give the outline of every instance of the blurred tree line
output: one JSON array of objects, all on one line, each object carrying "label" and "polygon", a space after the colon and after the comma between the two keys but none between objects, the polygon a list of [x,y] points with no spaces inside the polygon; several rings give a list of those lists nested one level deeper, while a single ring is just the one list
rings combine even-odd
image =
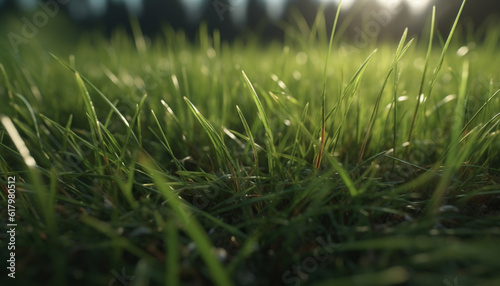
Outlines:
[{"label": "blurred tree line", "polygon": [[[227,0],[204,0],[202,14],[198,21],[193,22],[188,20],[186,7],[181,2],[185,0],[142,0],[141,11],[138,16],[142,28],[145,34],[152,35],[158,32],[166,23],[176,29],[183,29],[191,36],[195,34],[200,21],[207,23],[209,29],[219,29],[224,38],[231,38],[246,30],[255,30],[264,37],[275,38],[281,38],[283,33],[279,21],[268,19],[263,0],[249,0],[246,9],[246,24],[242,26],[233,24],[230,16],[234,9],[235,1]],[[396,14],[391,15],[391,22],[399,24],[395,25],[385,25],[383,19],[376,16],[383,17],[383,8],[372,0],[364,0],[364,9],[358,11],[359,15],[353,19],[351,25],[346,31],[356,38],[364,35],[356,35],[367,21],[375,21],[379,23],[381,32],[388,35],[399,36],[404,28],[408,26],[411,34],[419,34],[430,15],[430,8],[420,15],[414,15],[405,7]],[[110,31],[117,26],[128,26],[130,11],[122,0],[100,0],[107,1],[106,10],[97,16],[93,15],[76,20],[82,29],[100,27]],[[498,17],[500,9],[500,1],[484,0],[469,0],[463,18],[466,22],[473,23],[477,29],[487,18],[495,21]],[[285,3],[285,12],[282,18],[293,25],[292,10],[299,11],[311,26],[320,5],[319,1],[313,0],[290,0]],[[437,12],[438,27],[442,33],[446,34],[461,4],[462,0],[436,0]],[[0,8],[0,21],[4,14],[19,13],[19,0],[3,0],[3,4]],[[73,1],[88,1],[86,0],[48,0],[59,4],[60,10],[67,12]],[[326,13],[331,16],[326,19],[328,27],[331,27],[336,8],[334,4],[327,6]],[[344,12],[341,16],[341,21],[345,20],[349,12]],[[29,10],[24,12],[30,14]]]}]

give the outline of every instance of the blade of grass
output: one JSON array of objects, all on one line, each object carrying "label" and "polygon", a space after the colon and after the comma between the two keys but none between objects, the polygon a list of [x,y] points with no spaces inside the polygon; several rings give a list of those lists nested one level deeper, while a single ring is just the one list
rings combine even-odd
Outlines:
[{"label": "blade of grass", "polygon": [[239,107],[240,106],[236,106],[237,111],[241,120],[250,142],[252,150],[254,154],[254,166],[255,174],[258,175],[259,173],[259,169],[258,156],[257,149],[253,135],[249,126],[244,116]]},{"label": "blade of grass", "polygon": [[138,20],[137,17],[131,16],[130,15],[129,20],[132,29],[133,35],[135,42],[136,48],[138,52],[141,57],[145,57],[146,54],[147,56],[147,48],[145,40],[141,30],[141,28]]},{"label": "blade of grass", "polygon": [[15,126],[9,117],[0,114],[0,119],[15,146],[18,150],[22,158],[24,163],[30,170],[36,168],[37,165],[35,160],[32,156],[24,141],[18,132]]},{"label": "blade of grass", "polygon": [[175,155],[172,149],[164,131],[154,111],[152,109],[151,112],[152,113],[156,123],[162,135],[163,139],[163,144],[172,158],[178,169],[179,170],[185,170],[181,163],[178,160],[175,156]]},{"label": "blade of grass", "polygon": [[441,204],[444,195],[452,179],[453,175],[458,169],[461,164],[460,158],[462,157],[459,151],[460,137],[463,133],[461,132],[464,126],[464,119],[466,107],[466,102],[469,74],[469,64],[466,60],[463,65],[462,76],[454,116],[450,138],[450,144],[445,163],[443,175],[440,180],[426,208],[426,216],[429,217],[436,215]]},{"label": "blade of grass", "polygon": [[211,123],[202,115],[190,100],[185,96],[184,99],[190,109],[202,126],[202,127],[209,137],[215,149],[217,154],[217,158],[219,162],[220,166],[226,166],[226,173],[233,173],[233,175],[235,171],[234,169],[237,165],[233,160],[233,159],[223,140],[217,132]]},{"label": "blade of grass", "polygon": [[354,197],[363,192],[363,190],[358,190],[350,177],[348,173],[337,161],[333,156],[326,156],[332,167],[336,170],[346,186],[351,196]]},{"label": "blade of grass", "polygon": [[34,125],[35,131],[38,139],[39,147],[42,148],[43,148],[42,141],[41,141],[39,129],[38,124],[33,107],[31,105],[25,97],[21,95],[16,93],[16,96],[21,99],[26,106],[29,112]]},{"label": "blade of grass", "polygon": [[206,219],[210,221],[216,225],[221,227],[221,228],[226,230],[231,234],[238,238],[245,239],[247,238],[247,234],[246,234],[236,227],[232,225],[225,222],[217,217],[213,216],[213,215],[198,208],[193,206],[190,206],[190,210],[195,213],[206,218]]},{"label": "blade of grass", "polygon": [[334,108],[327,116],[327,121],[330,116],[335,111],[333,118],[336,118],[339,111],[341,103],[345,100],[347,101],[343,116],[342,115],[341,121],[333,137],[335,140],[332,151],[335,151],[337,145],[340,137],[340,133],[342,129],[343,125],[347,119],[349,110],[352,103],[355,95],[358,90],[365,71],[368,64],[377,50],[374,50],[367,58],[356,72],[349,82],[344,90],[343,90],[341,98]]},{"label": "blade of grass", "polygon": [[425,60],[424,68],[417,97],[417,100],[413,117],[411,124],[408,138],[407,142],[411,142],[412,133],[415,125],[420,104],[424,86],[426,78],[429,62],[432,50],[435,26],[436,7],[434,5],[431,20],[430,36],[429,39],[428,47]]},{"label": "blade of grass", "polygon": [[122,191],[123,194],[125,198],[129,204],[133,209],[139,208],[139,204],[135,199],[132,193],[135,175],[136,167],[136,161],[138,153],[139,152],[135,152],[135,154],[131,157],[135,159],[130,163],[128,170],[126,182],[125,180],[116,180],[117,183]]},{"label": "blade of grass", "polygon": [[69,117],[68,122],[66,124],[64,131],[63,141],[62,145],[62,149],[60,150],[66,150],[68,142],[68,139],[70,128],[72,124],[73,115],[71,114]]},{"label": "blade of grass", "polygon": [[464,133],[470,125],[475,119],[485,108],[491,101],[496,95],[500,93],[500,90],[497,90],[478,110],[466,124],[462,130],[461,133]]},{"label": "blade of grass", "polygon": [[[438,75],[443,65],[445,56],[450,44],[458,24],[461,15],[465,6],[467,0],[463,0],[462,4],[459,10],[449,34],[444,46],[436,68],[435,68],[428,92],[428,96],[430,96],[438,77]],[[429,42],[429,46],[426,58],[426,61],[424,69],[424,73],[422,79],[416,106],[412,121],[408,138],[408,142],[412,142],[411,141],[412,134],[417,117],[422,94],[423,87],[425,79],[426,70],[432,47],[433,34],[435,17],[435,6],[433,9],[432,23],[431,28],[432,29],[430,38]]]},{"label": "blade of grass", "polygon": [[395,266],[385,270],[377,272],[363,273],[348,277],[331,279],[320,282],[312,285],[317,286],[344,285],[369,285],[376,286],[399,285],[403,284],[408,281],[409,277],[408,271],[404,268],[400,266]]},{"label": "blade of grass", "polygon": [[[326,44],[326,38],[327,36],[325,16],[324,14],[326,6],[326,3],[321,3],[316,14],[315,19],[314,17],[315,20],[310,30],[309,39],[309,46],[312,46],[318,43],[322,44]],[[341,4],[340,2],[339,5]]]},{"label": "blade of grass", "polygon": [[80,216],[80,221],[85,224],[91,227],[113,240],[113,245],[120,246],[127,250],[129,252],[137,257],[149,260],[150,261],[154,261],[154,258],[150,254],[139,247],[135,245],[127,238],[122,236],[109,224],[96,218],[87,215]]},{"label": "blade of grass", "polygon": [[249,89],[251,93],[253,99],[256,105],[262,121],[263,122],[267,138],[266,142],[268,158],[269,171],[272,178],[274,173],[274,169],[277,165],[277,162],[275,162],[276,158],[276,151],[274,142],[273,133],[269,123],[268,118],[266,114],[262,104],[252,84],[247,76],[242,69],[242,74]]},{"label": "blade of grass", "polygon": [[323,81],[322,94],[321,99],[322,97],[321,116],[321,136],[320,140],[321,140],[320,146],[315,165],[315,169],[319,169],[323,155],[326,140],[325,135],[326,137],[326,116],[325,112],[326,108],[326,90],[327,74],[327,70],[329,59],[332,49],[335,32],[340,13],[342,2],[342,0],[340,0],[338,5],[336,14],[330,38],[329,46],[326,58],[325,63],[323,74],[324,76]]},{"label": "blade of grass", "polygon": [[178,195],[170,188],[160,172],[153,166],[152,162],[145,157],[143,157],[144,162],[141,162],[146,168],[147,173],[152,177],[154,183],[158,190],[166,199],[169,206],[170,206],[187,233],[195,243],[199,252],[210,272],[214,283],[221,286],[232,285],[231,281],[227,273],[217,259],[212,251],[213,247],[207,234],[199,222],[190,212]]},{"label": "blade of grass", "polygon": [[[91,82],[85,77],[83,75],[79,75],[83,81],[93,88],[98,94],[111,108],[118,116],[121,121],[123,122],[126,127],[130,129],[130,125],[128,121],[127,121],[125,117],[107,97],[104,93],[103,93]],[[72,67],[64,62],[58,57],[51,53],[49,54],[61,64],[70,70],[76,73],[78,72]],[[130,131],[136,142],[140,142],[139,141],[133,130]]]},{"label": "blade of grass", "polygon": [[[398,128],[397,121],[397,105],[398,99],[397,95],[400,77],[398,73],[398,66],[396,63],[394,71],[393,93],[393,107],[392,105],[393,111],[393,151],[394,157],[397,157],[397,132]],[[392,169],[394,172],[395,162],[395,161],[393,161]]]},{"label": "blade of grass", "polygon": [[180,279],[179,275],[180,271],[180,260],[179,237],[177,229],[173,221],[166,222],[166,230],[165,232],[166,236],[165,240],[167,245],[166,244],[167,251],[166,276],[165,285],[171,286],[175,286],[180,285]]},{"label": "blade of grass", "polygon": [[[297,127],[297,131],[296,133],[293,147],[291,155],[293,157],[295,157],[297,150],[298,147],[300,143],[299,139],[300,137],[300,132],[301,130],[300,125],[298,129]],[[300,119],[300,123],[303,125],[305,121],[305,117],[306,118],[309,106],[309,101],[305,106],[302,112]]]},{"label": "blade of grass", "polygon": [[51,176],[51,188],[49,193],[44,186],[43,180],[39,169],[35,160],[32,156],[24,141],[17,130],[10,118],[0,115],[0,120],[22,158],[24,163],[28,170],[28,173],[38,201],[39,207],[38,211],[39,211],[43,214],[44,220],[47,225],[50,235],[55,238],[56,236],[56,221],[55,214],[52,210],[54,209],[50,207],[54,205],[55,195],[55,181],[53,180],[56,176]]},{"label": "blade of grass", "polygon": [[378,109],[380,104],[381,99],[389,79],[397,64],[402,57],[413,42],[413,39],[409,41],[406,45],[404,44],[406,40],[408,29],[405,29],[402,37],[398,45],[393,62],[389,71],[386,76],[379,94],[374,107],[372,113],[365,135],[360,152],[358,157],[357,164],[359,165],[361,162],[365,151],[367,146],[368,141],[370,137],[372,129],[377,118]]},{"label": "blade of grass", "polygon": [[[134,124],[137,124],[137,130],[139,135],[138,142],[139,146],[142,146],[142,138],[141,125],[140,116],[142,108],[148,95],[144,94],[139,103],[140,104],[136,104],[136,111],[133,117],[132,118],[130,128],[127,128],[126,138],[125,141],[124,146],[128,146],[129,144],[129,140],[132,133],[133,127],[134,129]],[[121,151],[121,157],[123,157],[125,153],[125,149],[124,147]]]},{"label": "blade of grass", "polygon": [[10,82],[8,75],[2,63],[0,63],[0,70],[2,73],[5,79],[5,85],[7,89],[7,93],[8,93],[10,99],[12,99],[14,94],[13,89]]},{"label": "blade of grass", "polygon": [[166,257],[167,255],[165,266],[165,286],[175,285],[173,286],[180,285],[180,253],[179,244],[180,242],[175,220],[171,220],[165,221],[159,211],[155,211],[153,215],[154,215],[157,224],[163,226],[165,234],[165,240]]},{"label": "blade of grass", "polygon": [[[91,98],[78,72],[75,72],[75,77],[79,88],[83,98],[87,114],[89,118],[89,125],[91,133],[92,141],[95,146],[100,146],[104,157],[105,155],[105,149],[103,145],[103,136],[101,130],[99,121]],[[97,169],[102,173],[102,165],[101,158],[98,153],[99,152],[94,152],[95,161],[97,165]]]}]

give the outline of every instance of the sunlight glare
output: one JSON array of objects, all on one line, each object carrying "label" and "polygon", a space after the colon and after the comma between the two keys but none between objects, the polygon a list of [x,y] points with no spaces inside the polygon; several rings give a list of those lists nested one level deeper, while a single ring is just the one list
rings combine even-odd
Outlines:
[{"label": "sunlight glare", "polygon": [[236,27],[240,27],[245,24],[247,20],[247,16],[248,0],[229,0],[229,4],[232,10],[231,11],[231,19]]},{"label": "sunlight glare", "polygon": [[394,11],[398,9],[404,0],[376,0],[376,1],[379,5],[383,7]]},{"label": "sunlight glare", "polygon": [[[351,8],[356,1],[357,0],[343,0],[341,9],[344,10]],[[318,0],[316,1],[323,2],[334,2],[337,6],[340,2],[340,0]]]},{"label": "sunlight glare", "polygon": [[[376,0],[377,3],[382,6],[393,10],[397,9],[405,2],[412,14],[420,14],[431,4],[431,0]],[[352,7],[356,0],[342,0],[342,10],[348,9]],[[341,0],[316,0],[319,2],[332,2],[338,5]]]},{"label": "sunlight glare", "polygon": [[266,0],[265,3],[266,13],[269,18],[274,21],[276,21],[280,19],[283,14],[285,10],[285,5],[287,1],[288,0]]},{"label": "sunlight glare", "polygon": [[186,11],[188,21],[192,23],[196,23],[201,17],[204,10],[204,0],[186,0],[182,1],[184,7]]},{"label": "sunlight glare", "polygon": [[430,4],[431,0],[406,0],[407,5],[409,6],[409,10],[414,14],[419,14],[423,12]]}]

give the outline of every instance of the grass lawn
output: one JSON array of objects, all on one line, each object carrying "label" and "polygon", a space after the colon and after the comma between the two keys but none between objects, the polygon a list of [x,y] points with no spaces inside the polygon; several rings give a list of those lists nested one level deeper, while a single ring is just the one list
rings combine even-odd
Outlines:
[{"label": "grass lawn", "polygon": [[[442,285],[447,286],[500,285],[500,116],[499,29],[492,26],[471,34],[460,23],[448,36],[435,33],[430,20],[427,34],[415,40],[403,33],[401,41],[373,41],[368,47],[358,48],[348,42],[340,32],[330,41],[321,18],[310,30],[294,25],[286,26],[285,40],[262,43],[257,35],[244,37],[228,43],[202,25],[194,44],[181,32],[167,28],[155,39],[144,38],[134,20],[134,37],[118,30],[109,39],[99,34],[88,34],[65,50],[52,44],[53,50],[33,39],[16,53],[8,43],[2,43],[0,58],[0,152],[1,218],[2,285]],[[7,277],[10,255],[15,254],[15,279]],[[16,223],[13,242],[8,224]]]}]

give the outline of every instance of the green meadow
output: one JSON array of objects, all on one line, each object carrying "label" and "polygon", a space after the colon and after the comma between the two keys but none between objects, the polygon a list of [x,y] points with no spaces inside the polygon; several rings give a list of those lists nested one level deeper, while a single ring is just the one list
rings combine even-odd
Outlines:
[{"label": "green meadow", "polygon": [[15,222],[15,280],[2,271],[4,285],[445,285],[500,285],[500,211],[500,87],[499,28],[488,24],[473,33],[458,17],[447,35],[438,33],[431,14],[424,34],[416,38],[403,32],[396,41],[373,39],[361,49],[348,39],[340,22],[334,27],[335,35],[328,33],[322,12],[312,27],[300,21],[283,25],[285,40],[262,42],[258,35],[247,35],[228,42],[202,24],[194,40],[166,26],[156,38],[143,37],[138,21],[131,19],[133,35],[117,30],[109,38],[100,33],[88,33],[77,40],[58,45],[36,37],[15,48],[4,41],[0,55],[0,169],[2,225],[1,248],[3,269],[9,267],[9,223]]}]

